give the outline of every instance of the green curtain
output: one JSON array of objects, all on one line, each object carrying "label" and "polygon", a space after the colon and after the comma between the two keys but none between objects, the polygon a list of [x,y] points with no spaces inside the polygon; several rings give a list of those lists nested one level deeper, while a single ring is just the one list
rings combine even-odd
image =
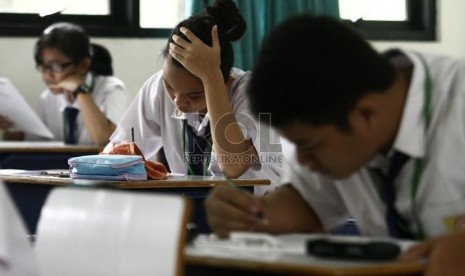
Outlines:
[{"label": "green curtain", "polygon": [[[310,12],[316,14],[323,14],[339,18],[339,9],[338,0],[233,0],[236,4],[247,23],[247,31],[242,39],[233,45],[235,53],[235,62],[234,66],[246,70],[252,69],[255,58],[260,48],[261,43],[264,37],[277,25],[288,17],[301,13]],[[216,0],[192,0],[192,14],[196,14],[204,11],[204,7],[213,3]]]}]

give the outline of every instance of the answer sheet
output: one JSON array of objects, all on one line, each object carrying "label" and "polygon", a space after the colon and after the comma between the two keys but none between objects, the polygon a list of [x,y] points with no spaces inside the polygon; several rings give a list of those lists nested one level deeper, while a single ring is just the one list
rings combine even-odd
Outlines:
[{"label": "answer sheet", "polygon": [[23,97],[10,81],[9,79],[4,78],[0,78],[0,115],[4,116],[14,122],[15,126],[14,131],[21,131],[47,138],[53,138],[55,137],[34,111],[28,104]]}]

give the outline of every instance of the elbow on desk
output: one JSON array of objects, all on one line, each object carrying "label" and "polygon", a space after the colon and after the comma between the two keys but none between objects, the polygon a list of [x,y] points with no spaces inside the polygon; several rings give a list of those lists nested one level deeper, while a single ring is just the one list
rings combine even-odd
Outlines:
[{"label": "elbow on desk", "polygon": [[221,171],[229,177],[232,178],[237,178],[241,176],[249,169],[251,165],[249,164],[242,164],[230,165],[220,164],[220,167]]}]

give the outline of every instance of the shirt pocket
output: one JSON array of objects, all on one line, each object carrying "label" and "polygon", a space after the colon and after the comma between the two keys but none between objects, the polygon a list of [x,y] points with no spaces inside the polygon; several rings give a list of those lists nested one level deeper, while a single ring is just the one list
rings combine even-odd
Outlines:
[{"label": "shirt pocket", "polygon": [[465,198],[461,198],[450,202],[445,202],[442,204],[427,205],[421,210],[421,214],[420,218],[422,222],[422,226],[424,233],[426,237],[432,237],[444,234],[451,233],[459,229],[465,228]]}]

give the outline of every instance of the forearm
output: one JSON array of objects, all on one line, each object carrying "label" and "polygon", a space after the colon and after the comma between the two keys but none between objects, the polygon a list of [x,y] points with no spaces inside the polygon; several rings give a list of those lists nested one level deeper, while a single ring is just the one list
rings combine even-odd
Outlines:
[{"label": "forearm", "polygon": [[79,94],[76,100],[80,108],[81,115],[83,119],[85,127],[88,132],[91,139],[97,145],[105,145],[109,142],[109,138],[115,129],[116,127],[100,110],[92,98],[91,94]]},{"label": "forearm", "polygon": [[231,177],[237,177],[243,174],[251,165],[254,161],[257,155],[255,149],[250,141],[246,140],[237,122],[227,95],[226,88],[220,71],[211,74],[209,78],[203,80],[206,98],[207,106],[210,118],[211,130],[215,152],[219,161],[220,168]]}]

